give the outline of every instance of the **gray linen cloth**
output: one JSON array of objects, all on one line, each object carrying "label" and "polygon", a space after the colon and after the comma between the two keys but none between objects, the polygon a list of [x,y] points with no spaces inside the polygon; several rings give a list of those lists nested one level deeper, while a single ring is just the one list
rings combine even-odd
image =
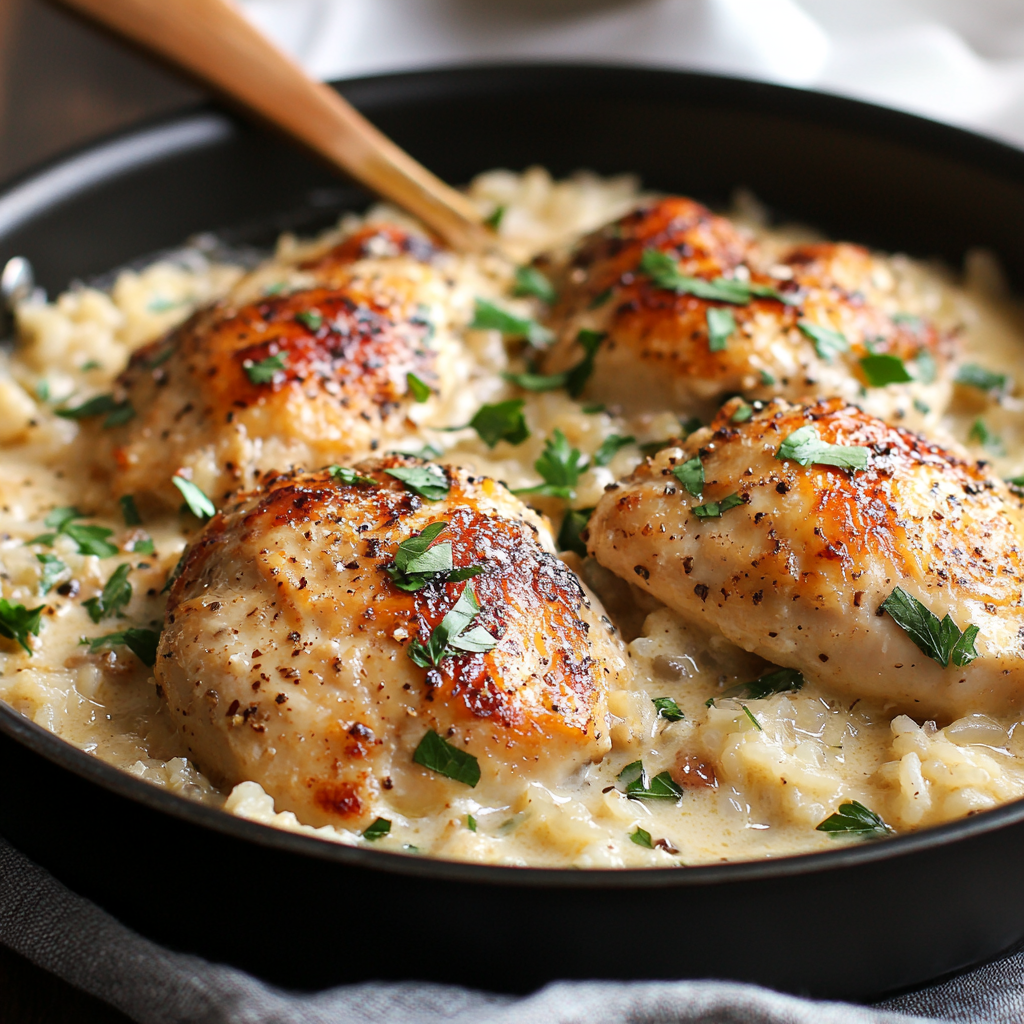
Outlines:
[{"label": "gray linen cloth", "polygon": [[313,994],[293,994],[268,985],[239,970],[167,950],[131,931],[92,903],[75,894],[0,838],[0,941],[39,966],[112,1005],[141,1024],[463,1024],[916,1024],[934,1020],[1018,1024],[1024,1019],[1024,952],[1019,952],[937,986],[894,998],[873,1008],[790,997],[751,985],[719,982],[557,982],[528,997],[512,997],[424,983],[370,983],[340,987]]}]

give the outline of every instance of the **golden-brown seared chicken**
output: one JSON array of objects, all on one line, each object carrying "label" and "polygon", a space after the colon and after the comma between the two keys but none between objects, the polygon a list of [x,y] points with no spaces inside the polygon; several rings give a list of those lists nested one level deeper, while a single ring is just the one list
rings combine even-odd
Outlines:
[{"label": "golden-brown seared chicken", "polygon": [[[920,717],[953,717],[970,712],[999,712],[1024,705],[1024,612],[1022,571],[1024,524],[1020,501],[980,463],[973,463],[835,399],[804,408],[774,402],[742,424],[729,421],[739,402],[727,403],[711,427],[700,430],[679,447],[669,447],[603,496],[589,526],[589,549],[600,563],[650,592],[684,616],[779,665],[799,669],[842,693],[885,701]],[[922,651],[882,605],[898,587],[941,620],[948,614],[960,632],[977,625],[977,659],[959,667],[954,655],[946,668]],[[810,464],[779,458],[780,446],[800,429],[798,455]],[[820,464],[821,459],[849,459],[852,446],[866,467],[857,471]]]},{"label": "golden-brown seared chicken", "polygon": [[[887,417],[907,412],[915,395],[938,411],[948,402],[950,386],[943,378],[948,342],[926,324],[896,320],[882,310],[886,298],[876,282],[878,263],[865,249],[845,243],[798,246],[767,269],[754,243],[728,221],[688,198],[669,197],[639,209],[585,239],[558,274],[555,283],[559,297],[551,320],[558,337],[543,366],[547,373],[562,372],[581,362],[585,353],[578,340],[581,329],[604,333],[587,391],[589,397],[622,404],[631,412],[662,408],[709,415],[724,397],[738,393],[760,399],[839,395],[853,400],[870,381],[859,361],[867,355],[896,355],[921,382],[909,388],[870,388],[871,409]],[[660,253],[666,269],[698,281],[697,290],[715,281],[754,286],[749,301],[722,302],[663,285],[669,279],[652,272]]]},{"label": "golden-brown seared chicken", "polygon": [[[414,752],[429,731],[478,759],[481,776],[476,796],[504,803],[501,795],[534,779],[560,781],[610,748],[606,700],[608,688],[629,682],[623,645],[574,575],[556,556],[547,523],[495,481],[453,468],[434,469],[451,488],[439,501],[418,497],[385,471],[424,465],[398,455],[356,466],[363,479],[347,485],[326,471],[277,477],[215,517],[190,550],[171,593],[155,671],[159,685],[198,766],[221,784],[253,779],[305,822],[362,826],[383,803],[411,816],[434,811],[467,787],[413,761]],[[433,545],[450,545],[450,564],[456,569],[479,565],[481,574],[451,583],[437,576],[415,591],[402,590],[391,577],[398,546],[438,522],[447,523]],[[471,587],[481,611],[462,630],[485,629],[495,645],[476,652],[459,650],[455,632],[434,666],[417,651],[458,603],[465,607]]]},{"label": "golden-brown seared chicken", "polygon": [[230,299],[198,314],[160,341],[137,352],[119,382],[119,396],[130,402],[135,414],[125,425],[99,432],[103,442],[113,446],[117,493],[154,496],[173,506],[181,500],[170,480],[177,473],[192,479],[219,502],[227,491],[253,484],[260,471],[329,462],[372,450],[379,442],[407,432],[406,409],[412,403],[407,374],[436,387],[435,350],[430,344],[431,326],[409,301],[385,302],[352,282],[340,286],[308,288],[236,306]]}]

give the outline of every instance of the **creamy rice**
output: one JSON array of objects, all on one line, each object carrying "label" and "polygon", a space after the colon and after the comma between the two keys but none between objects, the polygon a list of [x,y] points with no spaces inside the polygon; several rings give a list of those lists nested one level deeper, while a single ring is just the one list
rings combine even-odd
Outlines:
[{"label": "creamy rice", "polygon": [[[705,634],[594,563],[565,556],[604,601],[628,643],[636,688],[611,693],[613,751],[556,790],[525,782],[517,799],[502,807],[481,806],[469,791],[436,815],[416,819],[384,807],[393,829],[379,846],[465,860],[580,867],[677,865],[782,855],[830,848],[837,841],[814,828],[843,801],[856,800],[877,811],[897,832],[943,823],[1024,795],[1024,724],[975,714],[938,728],[865,701],[840,700],[809,678],[802,690],[744,702],[708,699],[759,674],[763,661]],[[163,619],[163,583],[198,526],[174,515],[129,528],[118,519],[87,513],[110,506],[101,482],[88,475],[79,426],[53,410],[107,391],[134,351],[240,281],[243,272],[192,253],[119,275],[109,292],[80,286],[49,303],[36,298],[19,306],[17,347],[0,356],[0,576],[3,598],[30,608],[45,604],[44,625],[29,654],[0,639],[0,698],[65,740],[153,784],[267,824],[349,844],[364,842],[357,833],[330,827],[311,828],[275,804],[255,781],[221,793],[186,759],[147,670],[123,648],[92,650],[79,642],[124,626],[92,623],[81,601],[100,593],[116,562],[80,552],[66,535],[46,546],[27,542],[52,530],[44,521],[55,507],[74,505],[84,513],[80,522],[109,528],[121,560],[131,562],[134,593],[124,624],[156,626]],[[630,472],[642,457],[639,446],[677,433],[678,417],[655,410],[629,417],[589,411],[561,391],[523,395],[502,380],[501,371],[521,368],[519,353],[493,331],[468,330],[475,298],[488,298],[525,317],[537,314],[534,300],[510,297],[511,268],[496,258],[447,257],[445,271],[455,286],[431,316],[439,326],[443,376],[453,397],[416,408],[405,450],[432,445],[454,462],[522,488],[538,482],[533,464],[555,427],[588,457],[611,435],[635,436],[609,463],[583,473],[573,507],[592,508],[608,483]],[[1024,325],[990,255],[974,253],[959,283],[944,269],[892,255],[878,270],[893,308],[959,330],[964,359],[1013,376],[1024,353]],[[485,213],[504,207],[500,231],[517,260],[563,244],[627,211],[640,195],[636,181],[580,175],[559,183],[536,168],[519,175],[500,170],[479,176],[469,191]],[[1006,478],[1024,473],[1024,402],[1011,386],[998,394],[960,387],[946,416],[922,412],[922,426],[939,441],[965,445]],[[310,242],[283,236],[273,259],[243,285],[255,295],[276,282],[302,283],[298,262],[331,246],[368,220],[403,221],[400,213],[380,207]],[[471,430],[439,430],[468,420],[482,403],[524,396],[531,437],[521,445],[487,448]],[[685,784],[681,801],[628,800],[614,780],[623,767],[641,758],[651,776],[666,769]],[[814,236],[802,227],[768,227],[755,200],[740,195],[733,216],[769,250]],[[48,594],[41,593],[42,553],[55,555],[65,565]],[[672,697],[686,717],[673,723],[655,716],[654,697]],[[968,435],[979,417],[1002,442],[983,451]],[[557,526],[565,504],[549,497],[535,503]],[[630,839],[639,827],[657,841],[651,850]]]}]

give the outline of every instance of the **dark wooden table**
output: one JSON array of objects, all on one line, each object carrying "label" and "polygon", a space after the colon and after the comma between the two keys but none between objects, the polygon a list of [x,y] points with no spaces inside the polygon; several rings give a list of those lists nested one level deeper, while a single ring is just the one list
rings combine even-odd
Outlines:
[{"label": "dark wooden table", "polygon": [[[0,0],[0,183],[67,148],[149,116],[175,109],[198,99],[200,94],[151,64],[38,0]],[[0,1023],[5,1024],[128,1024],[128,1018],[29,963],[0,945]]]}]

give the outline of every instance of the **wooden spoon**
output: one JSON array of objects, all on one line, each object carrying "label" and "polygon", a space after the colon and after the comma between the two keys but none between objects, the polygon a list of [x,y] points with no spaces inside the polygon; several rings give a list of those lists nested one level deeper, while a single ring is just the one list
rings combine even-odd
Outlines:
[{"label": "wooden spoon", "polygon": [[441,181],[387,138],[330,87],[314,80],[245,18],[231,0],[57,0],[64,5],[158,55],[307,146],[366,187],[418,217],[456,249],[473,252],[497,248],[497,237],[483,225],[480,213],[466,197]]}]

